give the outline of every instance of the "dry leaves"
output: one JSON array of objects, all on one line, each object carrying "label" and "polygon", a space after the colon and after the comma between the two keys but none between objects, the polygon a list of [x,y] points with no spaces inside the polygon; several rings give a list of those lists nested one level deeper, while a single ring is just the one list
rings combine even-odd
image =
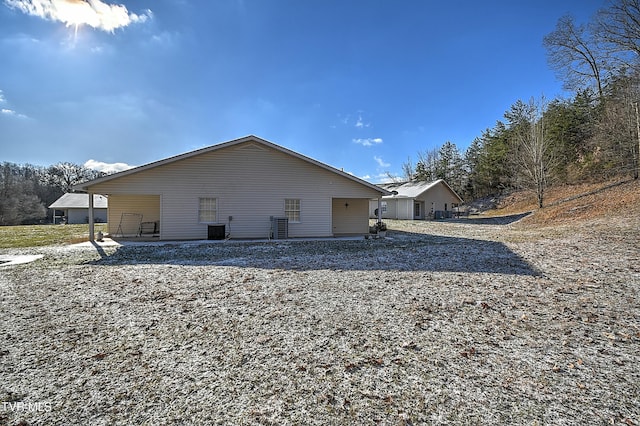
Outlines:
[{"label": "dry leaves", "polygon": [[443,222],[389,222],[389,238],[383,240],[190,243],[105,249],[104,256],[94,250],[69,247],[28,250],[21,254],[45,254],[44,260],[0,270],[0,402],[49,403],[51,411],[15,411],[5,405],[0,418],[6,424],[288,424],[591,424],[596,423],[639,424],[640,414],[640,269],[638,220],[607,227],[607,232],[595,232],[588,226],[553,230]]}]

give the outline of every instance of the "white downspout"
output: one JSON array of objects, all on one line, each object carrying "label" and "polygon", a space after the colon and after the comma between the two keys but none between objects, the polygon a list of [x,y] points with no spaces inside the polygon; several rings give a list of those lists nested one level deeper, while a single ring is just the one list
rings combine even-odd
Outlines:
[{"label": "white downspout", "polygon": [[89,232],[89,241],[93,242],[94,240],[95,242],[94,223],[94,198],[93,193],[89,192],[89,206],[88,210]]}]

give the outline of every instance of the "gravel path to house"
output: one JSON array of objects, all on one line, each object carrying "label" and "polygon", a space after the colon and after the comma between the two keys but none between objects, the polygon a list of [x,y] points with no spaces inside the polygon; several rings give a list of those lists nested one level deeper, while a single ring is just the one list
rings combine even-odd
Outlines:
[{"label": "gravel path to house", "polygon": [[0,268],[0,424],[149,424],[605,424],[640,425],[640,224],[637,220],[621,224],[594,223],[589,226],[531,229],[510,225],[419,222],[390,222],[389,238],[380,240],[193,243],[95,248],[61,247],[5,251],[0,254],[45,255],[33,263]]}]

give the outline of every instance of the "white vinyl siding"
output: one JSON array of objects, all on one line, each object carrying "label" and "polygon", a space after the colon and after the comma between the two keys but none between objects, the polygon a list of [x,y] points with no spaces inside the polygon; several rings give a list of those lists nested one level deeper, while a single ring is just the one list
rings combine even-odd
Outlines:
[{"label": "white vinyl siding", "polygon": [[424,199],[426,212],[430,213],[432,206],[434,210],[449,210],[454,203],[459,203],[460,200],[444,185],[437,185],[419,199]]},{"label": "white vinyl siding", "polygon": [[[427,218],[434,210],[445,210],[445,206],[449,209],[457,203],[460,203],[460,199],[443,183],[439,183],[430,187],[414,198],[408,197],[399,198],[389,197],[381,201],[382,213],[382,218],[395,219],[411,220],[415,218],[415,203],[419,201],[421,210],[420,218]],[[369,205],[369,218],[376,218],[375,211],[378,207],[378,199],[371,199]]]},{"label": "white vinyl siding", "polygon": [[[134,225],[133,221],[126,219],[126,216],[132,213],[142,215],[136,222],[149,222],[160,221],[160,196],[156,195],[113,195],[109,197],[108,218],[108,226],[109,232],[113,234],[117,233],[120,226],[124,226],[121,230],[123,234],[136,234],[139,230]],[[128,227],[132,229],[123,229]]]},{"label": "white vinyl siding", "polygon": [[285,212],[285,217],[287,217],[290,222],[301,222],[301,216],[300,199],[285,199],[285,206],[284,210]]},{"label": "white vinyl siding", "polygon": [[[68,224],[81,224],[88,223],[88,208],[70,208],[66,211],[67,221]],[[103,222],[107,222],[107,209],[94,208],[94,220],[96,223]]]},{"label": "white vinyl siding", "polygon": [[217,223],[217,200],[214,198],[199,198],[199,208],[198,219],[200,223]]},{"label": "white vinyl siding", "polygon": [[[268,238],[271,230],[271,217],[283,217],[285,197],[300,200],[302,222],[289,223],[289,237],[324,237],[333,235],[332,208],[331,199],[338,197],[348,199],[358,198],[367,200],[379,196],[379,192],[346,177],[275,149],[257,143],[248,142],[205,153],[169,163],[94,185],[92,191],[103,194],[130,194],[134,198],[141,194],[161,194],[161,239],[207,239],[207,224],[198,222],[198,199],[207,194],[215,194],[217,221],[226,224],[231,238]],[[233,217],[232,222],[227,221],[229,216]]]},{"label": "white vinyl siding", "polygon": [[333,230],[334,235],[349,235],[368,234],[369,221],[367,216],[368,200],[360,199],[332,199]]}]

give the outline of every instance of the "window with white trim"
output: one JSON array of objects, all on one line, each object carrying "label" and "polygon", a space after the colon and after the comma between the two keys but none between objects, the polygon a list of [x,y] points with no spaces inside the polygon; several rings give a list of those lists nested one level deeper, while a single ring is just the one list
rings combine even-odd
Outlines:
[{"label": "window with white trim", "polygon": [[204,223],[213,223],[217,222],[217,198],[199,198],[199,212],[198,214],[199,222]]},{"label": "window with white trim", "polygon": [[300,222],[300,199],[285,199],[285,204],[284,211],[285,215],[290,222]]},{"label": "window with white trim", "polygon": [[381,209],[382,213],[386,213],[387,211],[387,202],[385,201],[381,201]]}]

